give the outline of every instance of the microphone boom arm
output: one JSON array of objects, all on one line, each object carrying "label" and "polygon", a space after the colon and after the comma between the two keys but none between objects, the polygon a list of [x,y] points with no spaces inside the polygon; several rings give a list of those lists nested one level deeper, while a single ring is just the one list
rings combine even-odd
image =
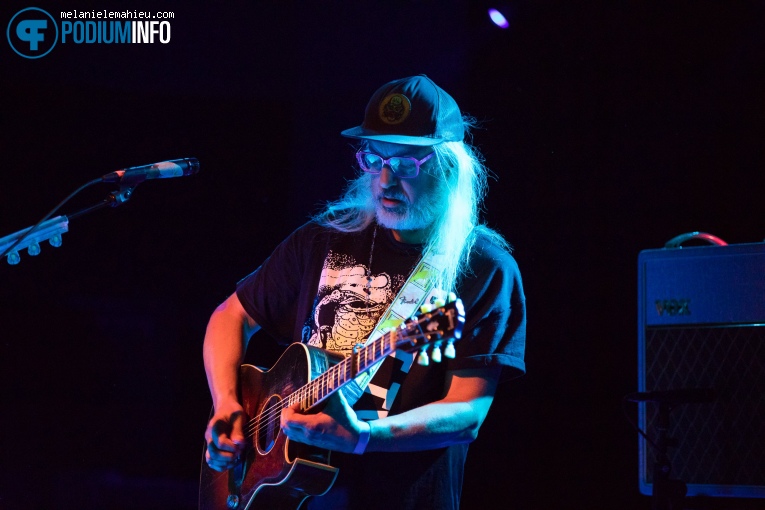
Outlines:
[{"label": "microphone boom arm", "polygon": [[[89,182],[79,188],[66,198],[36,224],[32,226],[0,238],[0,258],[7,256],[7,260],[10,265],[17,265],[20,261],[20,256],[18,252],[26,248],[29,255],[35,256],[40,253],[40,243],[48,239],[52,246],[59,247],[62,243],[61,235],[68,231],[69,220],[102,208],[106,206],[116,207],[127,201],[132,195],[134,190],[139,184],[148,179],[179,177],[196,174],[200,169],[199,161],[195,158],[181,158],[183,159],[170,160],[143,166],[132,167],[110,173]],[[85,188],[99,182],[119,182],[120,186],[119,190],[113,191],[103,201],[68,216],[59,216],[49,219],[53,214],[71,198]]]}]

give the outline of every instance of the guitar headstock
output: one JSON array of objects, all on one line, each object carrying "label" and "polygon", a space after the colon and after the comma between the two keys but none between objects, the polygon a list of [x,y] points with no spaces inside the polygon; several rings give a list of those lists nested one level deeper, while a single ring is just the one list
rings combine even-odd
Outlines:
[{"label": "guitar headstock", "polygon": [[428,365],[431,359],[436,363],[441,362],[442,356],[448,358],[454,358],[455,352],[453,343],[460,338],[465,320],[464,306],[461,300],[452,294],[448,303],[438,299],[432,306],[423,305],[418,315],[405,321],[397,328],[396,335],[397,348],[405,350],[409,352],[418,351],[417,362],[421,365]]}]

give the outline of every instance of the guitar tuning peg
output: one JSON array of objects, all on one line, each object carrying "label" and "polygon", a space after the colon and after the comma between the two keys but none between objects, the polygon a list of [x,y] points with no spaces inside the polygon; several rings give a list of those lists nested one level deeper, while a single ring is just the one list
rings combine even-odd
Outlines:
[{"label": "guitar tuning peg", "polygon": [[423,348],[424,349],[420,350],[418,355],[417,360],[418,365],[423,366],[428,366],[429,364],[429,358],[427,353],[425,349]]},{"label": "guitar tuning peg", "polygon": [[435,300],[434,299],[433,305],[435,308],[439,308],[444,306],[446,304],[444,300],[444,299],[439,298]]},{"label": "guitar tuning peg", "polygon": [[35,242],[33,243],[32,243],[28,246],[27,251],[30,256],[36,256],[40,254],[41,250],[39,243]]},{"label": "guitar tuning peg", "polygon": [[449,359],[454,359],[456,354],[456,352],[453,344],[453,340],[449,340],[444,350],[444,357],[448,358]]},{"label": "guitar tuning peg", "polygon": [[448,293],[447,302],[450,303],[455,302],[457,299],[456,293],[452,292],[450,292]]},{"label": "guitar tuning peg", "polygon": [[442,355],[439,343],[435,343],[433,347],[430,356],[434,363],[440,363],[442,360]]},{"label": "guitar tuning peg", "polygon": [[432,311],[433,310],[433,306],[429,304],[424,304],[420,307],[420,311],[422,314],[426,314]]}]

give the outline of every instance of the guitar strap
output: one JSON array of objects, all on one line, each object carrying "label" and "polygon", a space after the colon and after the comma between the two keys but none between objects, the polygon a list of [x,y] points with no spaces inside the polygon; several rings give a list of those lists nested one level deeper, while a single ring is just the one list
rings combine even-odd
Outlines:
[{"label": "guitar strap", "polygon": [[[446,300],[446,292],[435,287],[435,280],[443,265],[443,256],[435,255],[432,250],[424,255],[381,317],[377,324],[366,340],[365,346],[383,335],[387,330],[397,327],[405,320],[415,315],[423,304],[432,304],[438,299]],[[342,391],[351,406],[354,406],[365,392],[374,395],[386,394],[392,389],[384,388],[378,388],[369,384],[385,359],[383,358],[369,370],[359,375],[344,387]],[[358,417],[365,420],[376,419],[387,415],[387,411],[355,409]],[[390,356],[398,357],[402,355],[409,357],[401,368],[408,373],[414,355],[398,351]],[[396,393],[386,398],[385,407],[389,410]]]}]

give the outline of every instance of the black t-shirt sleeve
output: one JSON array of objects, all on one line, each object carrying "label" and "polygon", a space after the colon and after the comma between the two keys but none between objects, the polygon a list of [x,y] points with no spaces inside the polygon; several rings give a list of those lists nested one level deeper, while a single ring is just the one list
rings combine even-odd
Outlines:
[{"label": "black t-shirt sleeve", "polygon": [[526,303],[519,269],[513,257],[504,250],[484,242],[477,245],[472,265],[473,274],[467,276],[460,286],[460,296],[466,306],[466,321],[463,331],[463,337],[455,345],[458,356],[449,363],[449,369],[474,368],[496,366],[504,366],[503,379],[512,378],[525,374]]},{"label": "black t-shirt sleeve", "polygon": [[316,251],[321,243],[317,241],[317,228],[315,224],[309,223],[299,228],[278,245],[271,255],[252,273],[237,283],[236,293],[246,312],[269,334],[281,342],[286,343],[299,340],[299,336],[295,338],[296,324],[301,324],[304,305],[300,298],[307,288],[311,260],[318,258],[320,264],[323,259]]}]

